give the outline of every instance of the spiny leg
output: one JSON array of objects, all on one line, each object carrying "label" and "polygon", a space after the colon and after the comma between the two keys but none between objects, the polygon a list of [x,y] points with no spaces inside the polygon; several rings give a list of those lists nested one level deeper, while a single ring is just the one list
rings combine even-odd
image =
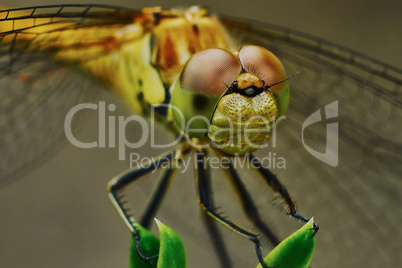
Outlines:
[{"label": "spiny leg", "polygon": [[160,205],[167,191],[168,186],[172,177],[174,173],[174,169],[172,165],[168,165],[170,166],[168,168],[164,170],[162,175],[158,180],[158,182],[155,189],[151,195],[151,197],[148,203],[147,202],[146,208],[139,222],[144,227],[148,229],[150,225],[152,220]]},{"label": "spiny leg", "polygon": [[261,245],[257,235],[242,228],[229,220],[225,219],[216,212],[212,205],[211,200],[206,183],[206,179],[204,167],[204,152],[196,151],[195,153],[196,169],[197,189],[198,187],[199,201],[201,206],[207,213],[210,216],[228,228],[246,237],[252,241],[255,245],[257,256],[263,268],[270,268],[264,263],[260,247]]},{"label": "spiny leg", "polygon": [[[279,193],[282,198],[286,204],[286,212],[291,216],[296,219],[300,220],[306,224],[309,220],[309,219],[297,213],[296,207],[296,203],[295,203],[286,189],[284,185],[282,185],[278,179],[268,168],[264,167],[258,159],[254,155],[250,154],[246,154],[248,159],[258,170],[262,176],[268,184],[275,192]],[[314,222],[314,232],[313,237],[316,234],[320,227]]]},{"label": "spiny leg", "polygon": [[202,216],[208,230],[208,233],[212,241],[212,245],[214,246],[216,252],[215,252],[218,257],[221,267],[225,268],[229,268],[233,267],[231,261],[229,254],[225,245],[224,242],[222,235],[220,231],[217,227],[217,223],[215,220],[205,213],[201,213],[203,214]]},{"label": "spiny leg", "polygon": [[156,258],[157,256],[146,257],[142,252],[140,246],[140,236],[139,232],[135,226],[137,224],[133,216],[129,213],[127,208],[124,206],[124,202],[122,201],[123,195],[119,195],[125,187],[137,179],[167,163],[171,163],[175,156],[176,152],[174,151],[162,155],[155,160],[149,161],[147,164],[140,168],[137,168],[126,171],[113,178],[107,185],[107,190],[110,198],[113,204],[120,215],[134,236],[136,248],[139,255],[143,260],[147,262],[152,259]]},{"label": "spiny leg", "polygon": [[256,206],[250,194],[247,190],[240,178],[239,174],[237,172],[234,168],[232,163],[229,159],[228,168],[224,170],[228,173],[231,178],[231,182],[239,196],[242,203],[242,206],[244,211],[251,221],[253,221],[255,225],[271,242],[274,246],[278,245],[280,241],[262,219]]},{"label": "spiny leg", "polygon": [[185,155],[187,155],[191,150],[191,146],[187,143],[182,143],[180,147],[176,152],[173,163],[164,171],[162,175],[159,179],[151,195],[151,197],[147,203],[146,208],[139,222],[143,227],[148,228],[162,201],[167,191],[168,186],[176,168],[176,161],[181,161]]},{"label": "spiny leg", "polygon": [[[214,246],[216,254],[221,265],[221,267],[228,268],[232,267],[231,260],[223,239],[222,235],[217,225],[217,221],[205,213],[202,213],[202,216],[208,230],[208,234],[212,241],[212,245]],[[206,165],[204,174],[205,182],[205,188],[208,193],[211,193],[211,183],[210,179],[211,171],[208,165]],[[210,202],[210,206],[213,207],[213,198],[211,195]]]}]

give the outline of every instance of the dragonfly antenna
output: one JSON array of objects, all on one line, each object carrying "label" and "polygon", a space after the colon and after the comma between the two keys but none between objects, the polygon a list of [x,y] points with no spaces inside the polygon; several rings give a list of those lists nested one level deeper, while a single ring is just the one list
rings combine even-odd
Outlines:
[{"label": "dragonfly antenna", "polygon": [[277,82],[273,84],[264,86],[264,89],[268,89],[272,87],[273,86],[277,85],[286,81],[289,80],[294,77],[300,73],[300,71],[299,71],[294,74],[281,81]]}]

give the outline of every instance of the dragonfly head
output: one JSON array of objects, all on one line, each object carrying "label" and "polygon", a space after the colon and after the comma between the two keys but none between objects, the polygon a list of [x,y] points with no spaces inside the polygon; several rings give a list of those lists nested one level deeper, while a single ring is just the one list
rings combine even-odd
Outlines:
[{"label": "dragonfly head", "polygon": [[192,138],[201,138],[207,136],[214,147],[227,155],[244,154],[254,150],[268,139],[277,119],[286,114],[289,101],[289,87],[286,81],[286,73],[282,64],[277,57],[264,48],[257,46],[245,46],[238,52],[231,52],[221,49],[209,49],[198,53],[191,57],[184,67],[180,76],[173,87],[171,104],[173,117],[179,128]]}]

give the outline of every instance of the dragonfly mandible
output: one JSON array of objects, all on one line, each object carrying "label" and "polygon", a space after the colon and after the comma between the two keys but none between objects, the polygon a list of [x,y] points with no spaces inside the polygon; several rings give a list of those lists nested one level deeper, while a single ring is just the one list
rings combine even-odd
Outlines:
[{"label": "dragonfly mandible", "polygon": [[[380,111],[386,114],[378,119],[377,126],[384,125],[384,118],[389,118],[389,111],[400,113],[400,100],[389,97],[400,90],[400,70],[372,60],[357,53],[338,47],[334,50],[335,45],[271,25],[251,24],[237,19],[221,17],[221,21],[230,36],[241,43],[257,45],[270,49],[280,58],[289,74],[301,71],[300,75],[288,80],[292,89],[291,108],[287,118],[277,131],[287,138],[277,147],[291,155],[287,161],[288,167],[284,172],[278,171],[283,176],[296,178],[303,177],[303,185],[315,185],[321,177],[327,179],[322,184],[326,190],[310,194],[307,186],[296,195],[320,221],[313,207],[325,216],[325,226],[333,232],[326,237],[332,237],[342,229],[342,241],[363,241],[373,229],[383,234],[398,222],[398,216],[392,216],[383,227],[375,224],[369,212],[389,211],[392,207],[387,199],[378,204],[366,205],[366,209],[356,214],[356,209],[360,206],[354,195],[364,202],[371,196],[382,198],[385,193],[399,200],[392,192],[400,188],[395,178],[397,171],[386,167],[392,165],[390,159],[396,156],[399,140],[391,139],[399,129],[384,127],[374,135],[372,125],[362,124],[362,115],[374,105],[373,96],[377,96],[384,106],[391,108]],[[134,39],[144,36],[138,27],[133,26],[133,20],[144,18],[143,12],[126,9],[98,6],[65,6],[26,9],[12,11],[8,17],[13,28],[3,34],[2,63],[3,85],[11,83],[24,93],[30,92],[29,96],[15,94],[10,96],[10,91],[2,91],[8,97],[3,99],[4,125],[6,141],[1,144],[5,146],[15,139],[21,142],[19,146],[26,151],[35,151],[34,156],[17,154],[11,147],[6,155],[9,162],[3,161],[4,166],[10,166],[1,177],[7,179],[27,165],[31,165],[52,147],[47,138],[32,143],[32,136],[23,138],[30,121],[40,113],[40,109],[52,104],[42,100],[60,94],[67,94],[65,88],[84,87],[71,82],[73,77],[82,78],[82,72],[70,73],[70,65],[88,69],[82,61],[94,62],[101,69],[93,69],[91,73],[99,74],[112,73],[120,66],[106,64],[108,56]],[[297,143],[296,133],[300,132],[302,122],[317,109],[339,99],[342,109],[339,121],[344,125],[340,139],[342,162],[333,176],[333,169],[319,161],[311,163],[306,170],[304,160],[309,153]],[[351,267],[358,265],[361,257],[371,250],[380,252],[374,255],[380,263],[392,263],[397,259],[386,253],[388,246],[393,248],[393,242],[381,243],[382,247],[373,247],[355,252],[351,258],[348,248],[354,248],[354,242],[344,249],[339,248],[342,243],[331,241],[326,244],[326,251],[338,252],[344,258],[349,258]],[[366,169],[370,162],[380,157],[379,169],[364,171],[368,188],[361,187],[360,177],[348,182],[338,182],[339,175]],[[331,222],[341,215],[347,215],[361,231],[343,229]],[[125,98],[137,112],[144,112],[150,107],[137,100],[149,98],[145,91],[134,98]],[[19,12],[27,12],[21,20],[29,22],[26,31],[17,31],[19,20],[11,15]],[[376,188],[375,177],[383,173],[386,168],[389,185]],[[325,137],[326,129],[318,129],[312,136],[306,137],[306,142]],[[362,97],[359,110],[347,105],[348,100],[353,102],[357,95]],[[42,20],[52,28],[49,34],[41,34],[39,25]],[[40,103],[34,114],[24,112],[24,108],[36,103]],[[261,191],[257,191],[262,205],[271,199],[266,194],[261,195]],[[102,75],[102,79],[113,88],[112,75]],[[340,206],[333,212],[325,215],[332,201]],[[116,62],[123,65],[137,56],[133,55]],[[312,194],[327,205],[316,204],[310,200]],[[39,42],[24,41],[25,34],[30,34]],[[136,82],[147,88],[152,79],[141,80]],[[303,189],[300,181],[291,181],[295,189]],[[332,90],[335,86],[350,89],[346,92]],[[237,176],[234,169],[230,169],[232,180],[236,181]],[[120,44],[115,37],[116,32],[123,36]],[[9,122],[18,122],[22,122],[10,129]],[[355,159],[363,159],[357,170]],[[69,63],[63,66],[54,58]],[[83,31],[79,31],[92,27],[97,31]],[[68,112],[59,107],[59,112],[64,115]],[[386,67],[384,72],[375,71],[380,67]],[[262,213],[259,202],[255,211]],[[367,152],[367,145],[372,145],[373,150]],[[283,77],[270,83],[282,82]],[[240,177],[250,183],[243,173]],[[153,15],[146,17],[152,20],[157,18]],[[163,178],[171,178],[167,171]],[[52,88],[44,93],[38,90]],[[229,262],[233,255],[231,256],[223,260]],[[35,79],[40,72],[42,79]],[[36,14],[40,14],[36,20],[32,19]],[[222,83],[227,89],[230,83]],[[20,103],[20,109],[13,109]],[[50,122],[43,122],[42,128]],[[146,42],[156,43],[157,39]],[[45,49],[41,44],[49,44]],[[147,72],[145,66],[140,70]],[[15,163],[17,158],[22,164]],[[208,178],[204,173],[199,176]],[[76,97],[72,102],[79,102]],[[104,45],[100,50],[98,44]],[[308,105],[315,107],[309,110]],[[59,36],[67,36],[64,40]],[[50,59],[44,55],[52,55]],[[198,152],[197,157],[203,158]],[[227,216],[233,215],[228,211]],[[240,262],[231,262],[235,265]]]}]

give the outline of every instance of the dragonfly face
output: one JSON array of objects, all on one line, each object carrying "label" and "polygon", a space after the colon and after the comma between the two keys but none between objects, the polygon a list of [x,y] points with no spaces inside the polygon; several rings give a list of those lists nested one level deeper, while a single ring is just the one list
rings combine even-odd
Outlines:
[{"label": "dragonfly face", "polygon": [[[282,64],[273,54],[264,48],[256,46],[246,46],[236,53],[220,49],[210,49],[198,53],[189,59],[176,83],[173,87],[172,110],[176,124],[187,134],[191,137],[203,137],[206,133],[213,146],[222,152],[229,155],[241,155],[253,151],[267,139],[279,116],[283,116],[286,112],[289,100],[288,85],[285,81],[286,73]],[[283,81],[272,87],[270,85],[280,81]],[[279,105],[282,109],[279,114]]]}]

